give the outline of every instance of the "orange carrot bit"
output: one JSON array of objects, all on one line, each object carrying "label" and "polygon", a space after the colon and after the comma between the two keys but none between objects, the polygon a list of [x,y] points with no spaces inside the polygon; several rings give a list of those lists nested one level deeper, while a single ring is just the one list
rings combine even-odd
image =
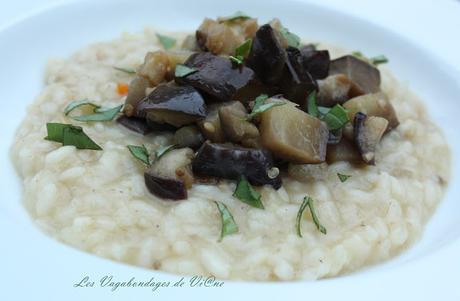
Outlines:
[{"label": "orange carrot bit", "polygon": [[128,94],[129,86],[128,84],[124,83],[118,83],[117,86],[117,93],[122,96],[124,96]]}]

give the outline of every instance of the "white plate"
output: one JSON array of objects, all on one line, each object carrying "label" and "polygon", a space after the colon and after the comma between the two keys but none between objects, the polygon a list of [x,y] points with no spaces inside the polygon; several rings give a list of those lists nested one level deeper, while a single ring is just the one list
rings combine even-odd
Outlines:
[{"label": "white plate", "polygon": [[[0,122],[1,137],[0,180],[0,233],[5,241],[0,248],[1,274],[0,300],[76,300],[117,298],[121,300],[167,298],[231,300],[240,298],[257,300],[265,296],[270,299],[300,298],[384,300],[391,299],[423,300],[439,298],[446,300],[460,300],[460,291],[457,286],[458,281],[460,242],[459,164],[460,138],[458,130],[460,86],[459,75],[453,68],[460,68],[460,61],[451,54],[459,50],[458,27],[448,27],[454,16],[453,11],[460,13],[460,7],[442,2],[432,9],[424,3],[417,11],[422,29],[431,28],[440,32],[426,33],[427,39],[414,44],[410,41],[415,36],[424,36],[419,31],[407,38],[366,20],[318,5],[295,1],[254,1],[234,0],[216,5],[215,1],[184,1],[170,0],[157,3],[148,0],[124,1],[103,0],[96,3],[88,1],[76,1],[70,4],[53,6],[0,28],[0,79],[2,111]],[[154,292],[147,288],[120,288],[113,293],[108,287],[74,288],[73,284],[87,276],[96,281],[105,275],[113,275],[115,280],[127,281],[132,277],[145,281],[151,279],[175,282],[181,277],[137,268],[102,259],[58,243],[39,232],[32,224],[20,202],[21,186],[8,158],[8,151],[17,125],[26,115],[26,107],[40,91],[43,68],[48,58],[54,56],[68,56],[74,51],[92,42],[114,38],[124,31],[140,31],[146,25],[171,30],[194,30],[204,16],[226,15],[237,10],[243,10],[263,21],[277,15],[291,30],[302,36],[338,44],[373,55],[383,53],[390,58],[390,66],[399,79],[408,83],[425,101],[432,118],[442,127],[450,142],[454,156],[453,177],[447,195],[430,222],[421,241],[401,256],[390,261],[347,276],[313,282],[269,283],[245,283],[226,281],[222,288],[188,287],[187,282],[183,288],[161,288]],[[412,5],[400,4],[394,15],[412,14]],[[409,32],[403,18],[399,17],[390,25],[394,28],[402,28],[402,32]],[[349,11],[358,10],[362,3],[355,1],[341,7]],[[442,60],[429,50],[445,48],[438,53],[446,53]],[[389,1],[386,10],[390,4],[396,9],[395,2]],[[415,20],[413,15],[408,15],[407,20]]]}]

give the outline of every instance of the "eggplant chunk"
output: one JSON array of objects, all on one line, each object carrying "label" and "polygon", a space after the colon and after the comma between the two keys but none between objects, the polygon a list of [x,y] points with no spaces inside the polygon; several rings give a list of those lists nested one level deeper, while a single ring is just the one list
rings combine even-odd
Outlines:
[{"label": "eggplant chunk", "polygon": [[128,129],[142,135],[146,135],[150,133],[152,130],[146,122],[146,120],[141,118],[135,117],[128,117],[125,115],[121,115],[116,121]]},{"label": "eggplant chunk", "polygon": [[348,77],[343,74],[338,74],[329,76],[323,80],[318,80],[319,91],[317,97],[317,105],[331,107],[337,104],[342,104],[351,98],[362,95],[364,94],[362,90],[351,81]]},{"label": "eggplant chunk", "polygon": [[338,144],[328,146],[326,159],[328,164],[331,164],[337,162],[344,161],[355,164],[362,164],[363,162],[362,158],[358,150],[352,141],[346,139],[342,139]]},{"label": "eggplant chunk", "polygon": [[326,124],[318,119],[298,109],[293,103],[286,101],[287,104],[271,108],[261,114],[261,121],[259,129],[261,134],[262,145],[269,150],[276,156],[294,163],[320,163],[325,160],[328,137],[328,129]]},{"label": "eggplant chunk", "polygon": [[285,49],[282,46],[273,29],[268,23],[259,28],[253,41],[251,50],[247,60],[247,64],[257,75],[263,82],[269,85],[276,85],[282,78],[287,56]]},{"label": "eggplant chunk", "polygon": [[223,106],[219,108],[218,112],[221,125],[226,137],[232,142],[239,143],[245,140],[254,139],[260,136],[259,131],[256,126],[252,123],[244,119],[247,115],[246,109],[242,103],[238,101],[234,101],[229,104]]},{"label": "eggplant chunk", "polygon": [[148,169],[144,173],[145,182],[148,189],[151,193],[159,197],[169,199],[176,200],[187,199],[187,188],[191,187],[194,180],[190,165],[193,157],[193,151],[188,148],[170,150],[165,154]]},{"label": "eggplant chunk", "polygon": [[226,103],[214,103],[209,106],[207,115],[204,119],[200,120],[197,124],[205,138],[213,142],[220,143],[224,143],[226,140],[224,132],[221,126],[220,117],[219,119],[218,109]]},{"label": "eggplant chunk", "polygon": [[288,175],[298,181],[303,182],[307,182],[323,180],[327,177],[328,165],[327,163],[313,164],[297,164],[289,163],[288,168]]},{"label": "eggplant chunk", "polygon": [[126,116],[130,117],[135,114],[135,109],[137,105],[146,95],[146,89],[150,87],[149,81],[143,77],[137,76],[130,82],[129,86],[128,93],[123,110]]},{"label": "eggplant chunk", "polygon": [[307,97],[312,92],[318,90],[316,82],[302,64],[302,60],[300,52],[297,48],[289,47],[286,49],[287,55],[286,66],[283,77],[280,83],[281,91],[286,98],[293,102],[299,104],[302,109],[306,109]]},{"label": "eggplant chunk", "polygon": [[272,156],[268,151],[261,149],[254,149],[226,144],[221,144],[211,143],[207,141],[203,145],[198,151],[196,156],[192,163],[193,172],[202,176],[212,176],[230,179],[237,179],[244,175],[250,183],[257,186],[266,185],[270,185],[277,189],[281,187],[281,179],[279,175],[270,177],[269,174],[274,166]]},{"label": "eggplant chunk", "polygon": [[181,128],[176,131],[173,138],[174,144],[180,148],[188,147],[194,149],[194,150],[199,148],[204,142],[204,138],[202,134],[197,127],[198,126],[192,125],[188,125],[190,126],[185,126]]},{"label": "eggplant chunk", "polygon": [[353,98],[344,103],[343,106],[345,109],[349,110],[349,119],[354,121],[354,117],[357,112],[361,112],[369,116],[375,116],[385,118],[389,122],[387,132],[397,127],[399,123],[396,113],[391,103],[383,92],[378,93],[368,94]]},{"label": "eggplant chunk", "polygon": [[159,50],[154,52],[148,52],[145,57],[144,62],[138,69],[137,72],[138,75],[148,80],[153,87],[165,81],[169,73],[171,72],[170,63],[167,53],[164,51]]},{"label": "eggplant chunk", "polygon": [[382,137],[388,125],[388,121],[384,118],[372,116],[368,117],[364,114],[360,112],[355,114],[354,123],[354,140],[357,147],[363,159],[367,164],[371,165],[375,165],[375,152],[376,148]]},{"label": "eggplant chunk", "polygon": [[331,61],[330,65],[329,74],[331,75],[340,74],[344,74],[360,88],[365,94],[370,93],[375,93],[380,91],[380,85],[381,81],[380,74],[379,70],[374,66],[352,55],[346,55]]},{"label": "eggplant chunk", "polygon": [[157,123],[166,123],[177,127],[196,122],[196,121],[205,117],[207,112],[204,100],[200,94],[191,86],[179,86],[173,83],[160,85],[138,104],[136,115],[150,120]]},{"label": "eggplant chunk", "polygon": [[329,52],[326,50],[316,50],[310,45],[306,45],[300,49],[303,67],[306,69],[315,80],[322,79],[326,78],[329,74],[330,58]]},{"label": "eggplant chunk", "polygon": [[176,82],[189,85],[212,96],[221,101],[227,101],[232,99],[235,94],[249,84],[254,78],[254,72],[249,68],[242,66],[234,66],[232,62],[227,58],[216,56],[208,52],[201,53],[196,53],[190,56],[185,65],[198,71],[183,77],[176,77]]}]

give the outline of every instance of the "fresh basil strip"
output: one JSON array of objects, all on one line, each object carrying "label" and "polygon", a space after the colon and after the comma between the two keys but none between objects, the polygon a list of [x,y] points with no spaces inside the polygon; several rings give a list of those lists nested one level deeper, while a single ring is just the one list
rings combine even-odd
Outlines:
[{"label": "fresh basil strip", "polygon": [[347,175],[339,173],[337,173],[338,178],[339,178],[342,183],[348,180],[351,176],[352,175]]},{"label": "fresh basil strip", "polygon": [[261,201],[261,194],[252,187],[251,185],[247,180],[245,176],[241,176],[233,195],[243,202],[247,204],[256,208],[263,209],[264,209],[263,203]]},{"label": "fresh basil strip", "polygon": [[320,116],[320,112],[319,112],[316,100],[317,94],[317,93],[315,90],[308,95],[307,102],[307,109],[309,114],[314,117],[318,117]]},{"label": "fresh basil strip", "polygon": [[133,68],[126,68],[114,66],[113,67],[115,70],[129,74],[135,74],[136,72],[137,71]]},{"label": "fresh basil strip", "polygon": [[46,123],[47,131],[47,137],[44,138],[47,140],[61,143],[64,145],[72,145],[79,149],[103,150],[103,149],[98,145],[85,134],[82,128],[78,126],[74,126],[70,124],[52,123]]},{"label": "fresh basil strip", "polygon": [[70,102],[66,107],[64,110],[64,114],[67,115],[72,111],[82,106],[90,106],[94,109],[100,108],[100,106],[89,101],[90,100],[85,99],[83,100],[79,100]]},{"label": "fresh basil strip", "polygon": [[317,106],[318,110],[320,116],[325,115],[332,109],[328,107]]},{"label": "fresh basil strip", "polygon": [[141,161],[147,165],[150,165],[149,155],[148,151],[143,144],[142,146],[129,145],[127,147],[132,155],[137,159]]},{"label": "fresh basil strip", "polygon": [[376,56],[369,59],[371,60],[372,64],[377,65],[387,63],[389,62],[388,58],[387,58],[383,55],[378,55],[380,56]]},{"label": "fresh basil strip", "polygon": [[175,77],[184,77],[193,73],[197,72],[198,70],[181,64],[177,64],[175,70]]},{"label": "fresh basil strip", "polygon": [[249,54],[251,49],[252,43],[252,39],[248,39],[242,44],[236,48],[235,52],[235,56],[237,57],[241,57],[246,58]]},{"label": "fresh basil strip", "polygon": [[266,111],[274,107],[286,104],[285,102],[277,102],[265,103],[265,102],[269,97],[265,94],[260,94],[255,100],[253,108],[251,113],[247,116],[246,120],[248,120],[248,121],[252,119],[257,115]]},{"label": "fresh basil strip", "polygon": [[229,56],[229,59],[234,63],[238,65],[244,64],[243,63],[244,58],[241,56]]},{"label": "fresh basil strip", "polygon": [[154,153],[155,153],[155,156],[156,160],[160,159],[162,156],[171,150],[176,146],[174,145],[169,145],[165,146],[162,146],[156,149]]},{"label": "fresh basil strip", "polygon": [[220,202],[215,201],[215,203],[220,213],[222,222],[221,233],[219,240],[221,242],[223,238],[228,235],[233,234],[238,232],[238,227],[234,220],[234,219],[232,215],[226,206],[226,205]]},{"label": "fresh basil strip", "polygon": [[340,104],[337,104],[326,113],[322,118],[322,119],[328,126],[329,130],[336,130],[342,128],[345,124],[349,122],[349,120],[347,112]]},{"label": "fresh basil strip", "polygon": [[298,48],[300,45],[300,37],[295,34],[291,32],[286,28],[285,27],[281,27],[280,32],[288,42],[288,46],[294,47]]},{"label": "fresh basil strip", "polygon": [[224,17],[219,18],[220,21],[225,22],[240,20],[245,20],[251,18],[250,16],[249,16],[245,13],[241,11],[237,11],[230,16]]},{"label": "fresh basil strip", "polygon": [[170,49],[175,46],[177,40],[171,37],[165,36],[167,35],[156,34],[157,37],[160,43],[162,44],[163,48],[167,50]]},{"label": "fresh basil strip", "polygon": [[97,108],[95,109],[93,114],[84,115],[76,116],[69,117],[75,120],[84,122],[93,121],[110,121],[114,119],[116,115],[120,112],[123,106],[124,105],[120,105],[113,108]]},{"label": "fresh basil strip", "polygon": [[301,227],[301,222],[303,213],[307,206],[309,207],[311,216],[316,227],[321,233],[326,234],[327,234],[327,232],[326,228],[321,225],[318,218],[314,207],[313,200],[313,199],[307,196],[305,197],[304,197],[303,201],[299,209],[296,220],[296,227],[297,235],[302,238]]}]

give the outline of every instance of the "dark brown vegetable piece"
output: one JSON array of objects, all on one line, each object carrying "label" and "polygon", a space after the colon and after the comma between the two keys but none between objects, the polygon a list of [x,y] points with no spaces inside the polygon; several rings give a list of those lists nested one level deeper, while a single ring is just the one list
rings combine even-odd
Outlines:
[{"label": "dark brown vegetable piece", "polygon": [[145,118],[157,123],[166,123],[178,127],[195,122],[200,119],[205,117],[207,112],[204,100],[200,94],[191,86],[182,86],[172,83],[162,84],[156,88],[144,99],[137,105],[137,116]]},{"label": "dark brown vegetable piece", "polygon": [[379,117],[369,117],[362,113],[359,112],[355,114],[354,123],[354,140],[357,147],[362,157],[365,162],[370,165],[375,165],[375,152],[376,148],[382,137],[388,125],[388,121],[386,119]]},{"label": "dark brown vegetable piece", "polygon": [[268,23],[259,28],[253,41],[251,51],[247,61],[247,65],[254,70],[258,77],[265,83],[271,85],[278,83],[283,75],[284,68],[287,57],[286,51],[281,45],[274,30]]},{"label": "dark brown vegetable piece", "polygon": [[152,130],[148,125],[144,119],[136,117],[128,117],[125,115],[121,115],[116,121],[128,129],[142,135],[146,135],[153,131]]},{"label": "dark brown vegetable piece", "polygon": [[202,176],[214,176],[229,179],[239,179],[243,174],[248,179],[250,183],[257,186],[266,185],[271,185],[276,189],[281,188],[281,179],[279,175],[273,178],[268,177],[268,171],[274,167],[271,155],[268,151],[261,149],[254,149],[241,147],[228,144],[221,144],[211,143],[207,141],[203,145],[199,150],[195,158],[192,163],[193,172]]},{"label": "dark brown vegetable piece", "polygon": [[178,200],[187,199],[187,190],[183,181],[177,179],[171,178],[162,178],[148,172],[144,172],[144,178],[147,189],[148,188],[149,192],[161,198],[174,200]]},{"label": "dark brown vegetable piece", "polygon": [[221,125],[226,137],[232,142],[240,143],[249,139],[254,139],[260,137],[259,131],[256,126],[252,123],[244,119],[247,115],[247,111],[241,102],[237,101],[234,101],[230,103],[219,108],[218,112]]},{"label": "dark brown vegetable piece", "polygon": [[354,143],[346,139],[342,139],[338,144],[332,145],[327,146],[327,153],[326,157],[327,163],[331,164],[335,162],[345,161],[356,164],[362,164],[363,162],[362,158],[359,152]]},{"label": "dark brown vegetable piece", "polygon": [[362,95],[364,92],[345,75],[343,74],[339,74],[335,75],[332,75],[322,80],[318,80],[319,92],[317,98],[317,105],[331,107],[337,104],[342,104],[351,98]]},{"label": "dark brown vegetable piece", "polygon": [[227,101],[232,99],[235,94],[249,84],[254,78],[254,72],[249,68],[242,66],[236,66],[227,58],[214,55],[208,52],[192,54],[185,63],[185,65],[198,71],[183,77],[176,77],[176,82],[192,86],[201,91],[212,96],[220,101]]},{"label": "dark brown vegetable piece", "polygon": [[307,70],[314,79],[322,79],[327,77],[329,73],[330,57],[328,50],[316,50],[310,46],[306,45],[300,49],[303,67]]}]

